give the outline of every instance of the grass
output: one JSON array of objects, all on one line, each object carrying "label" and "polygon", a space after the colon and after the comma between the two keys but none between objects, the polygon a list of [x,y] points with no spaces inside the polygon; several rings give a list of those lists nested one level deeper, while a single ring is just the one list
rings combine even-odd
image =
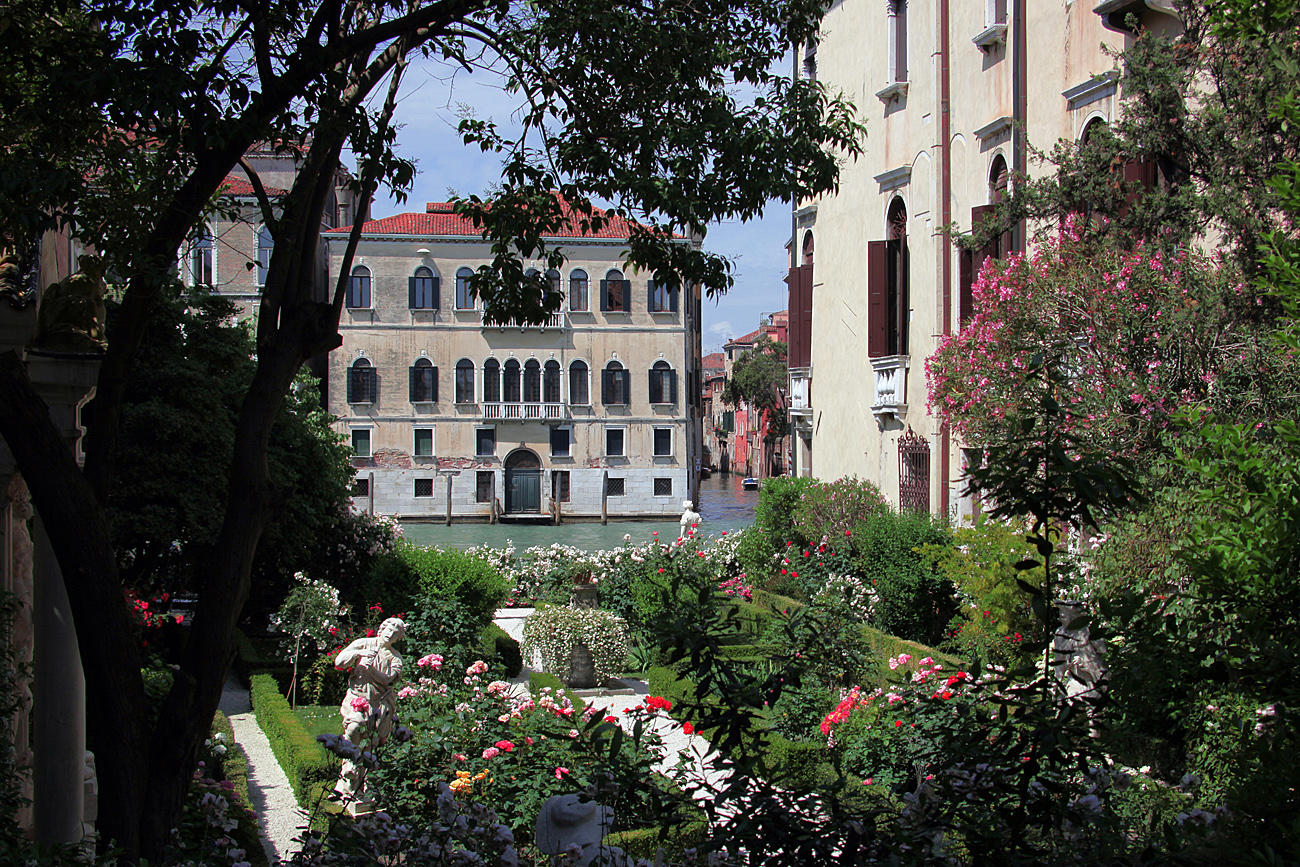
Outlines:
[{"label": "grass", "polygon": [[343,730],[341,715],[338,706],[300,705],[293,709],[307,731],[313,738],[321,734],[341,734]]}]

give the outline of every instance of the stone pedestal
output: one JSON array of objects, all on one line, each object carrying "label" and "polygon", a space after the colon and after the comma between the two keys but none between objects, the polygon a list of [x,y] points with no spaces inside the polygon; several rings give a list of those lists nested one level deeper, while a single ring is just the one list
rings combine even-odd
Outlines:
[{"label": "stone pedestal", "polygon": [[[34,732],[33,815],[36,838],[41,841],[75,843],[85,837],[85,791],[94,781],[86,779],[85,688],[78,643],[67,592],[58,563],[38,510],[35,523],[33,632],[35,636],[33,702]],[[92,398],[100,364],[99,355],[28,352],[27,359],[28,373],[35,387],[49,407],[52,419],[80,464],[80,409]]]},{"label": "stone pedestal", "polygon": [[571,654],[569,675],[565,680],[566,686],[576,689],[590,689],[596,687],[596,676],[594,658],[585,642],[579,641],[574,647]]}]

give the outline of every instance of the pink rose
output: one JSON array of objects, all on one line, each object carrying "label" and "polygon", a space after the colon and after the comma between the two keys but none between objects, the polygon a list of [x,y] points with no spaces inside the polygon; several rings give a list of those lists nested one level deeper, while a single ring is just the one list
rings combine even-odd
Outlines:
[{"label": "pink rose", "polygon": [[370,709],[370,705],[367,699],[358,695],[351,700],[350,705],[354,710],[363,713],[367,713]]},{"label": "pink rose", "polygon": [[495,758],[500,754],[500,750],[495,747],[489,747],[483,751],[482,756],[483,759],[488,760]]},{"label": "pink rose", "polygon": [[556,767],[554,774],[556,779],[563,779],[564,776],[570,773],[566,767]]}]

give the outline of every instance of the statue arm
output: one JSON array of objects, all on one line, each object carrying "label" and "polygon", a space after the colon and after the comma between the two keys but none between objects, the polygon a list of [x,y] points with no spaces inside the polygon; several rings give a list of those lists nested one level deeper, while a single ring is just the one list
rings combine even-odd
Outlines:
[{"label": "statue arm", "polygon": [[400,677],[403,669],[403,661],[401,657],[391,652],[381,652],[376,655],[372,668],[372,677],[378,683],[384,686],[390,685]]},{"label": "statue arm", "polygon": [[365,661],[366,657],[373,654],[372,639],[357,639],[340,651],[336,658],[335,663],[338,668],[349,669],[356,665]]}]

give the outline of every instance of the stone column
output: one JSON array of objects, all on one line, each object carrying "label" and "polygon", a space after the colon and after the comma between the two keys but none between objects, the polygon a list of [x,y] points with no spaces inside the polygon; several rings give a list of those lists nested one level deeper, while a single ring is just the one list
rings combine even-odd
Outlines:
[{"label": "stone column", "polygon": [[[33,632],[35,636],[34,673],[34,731],[33,817],[36,838],[41,841],[75,843],[83,839],[86,755],[85,688],[78,643],[65,584],[55,554],[38,512],[35,523]],[[93,395],[101,357],[95,355],[32,352],[27,355],[28,372],[35,388],[48,405],[52,419],[81,463],[79,411]]]}]

